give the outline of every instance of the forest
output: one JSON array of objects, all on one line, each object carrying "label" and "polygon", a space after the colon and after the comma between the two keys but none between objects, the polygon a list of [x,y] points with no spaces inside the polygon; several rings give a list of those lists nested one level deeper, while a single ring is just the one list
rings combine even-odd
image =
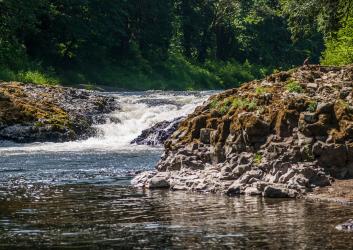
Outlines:
[{"label": "forest", "polygon": [[0,7],[0,79],[4,81],[17,81],[41,84],[84,85],[88,88],[98,86],[109,86],[124,90],[168,89],[177,90],[220,89],[235,87],[243,82],[262,77],[275,71],[294,67],[302,64],[307,57],[312,64],[341,65],[353,63],[353,0],[113,0],[1,0]]}]

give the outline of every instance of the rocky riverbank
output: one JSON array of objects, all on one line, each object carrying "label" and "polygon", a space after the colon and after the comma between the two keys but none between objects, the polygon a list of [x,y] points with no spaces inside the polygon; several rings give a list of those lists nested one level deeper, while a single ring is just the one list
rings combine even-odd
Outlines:
[{"label": "rocky riverbank", "polygon": [[91,125],[101,122],[104,114],[112,111],[118,108],[117,104],[113,98],[104,96],[97,92],[82,90],[71,88],[43,86],[28,84],[23,84],[16,82],[0,82],[0,140],[8,140],[18,142],[41,142],[45,141],[58,142],[74,140],[86,138],[98,133]]},{"label": "rocky riverbank", "polygon": [[304,195],[320,187],[329,186],[334,178],[353,178],[353,67],[328,67],[312,65],[274,74],[264,79],[251,82],[211,97],[204,105],[199,107],[181,123],[171,137],[165,142],[165,151],[155,171],[140,173],[132,182],[136,187],[149,188],[169,188],[173,190],[188,190],[204,192],[219,192],[231,195],[245,194],[250,195],[262,195],[268,197],[296,197]]}]

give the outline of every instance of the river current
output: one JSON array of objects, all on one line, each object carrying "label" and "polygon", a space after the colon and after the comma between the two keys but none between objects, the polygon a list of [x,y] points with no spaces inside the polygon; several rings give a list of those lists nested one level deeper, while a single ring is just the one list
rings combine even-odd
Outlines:
[{"label": "river current", "polygon": [[131,145],[130,141],[136,138],[143,130],[161,121],[174,119],[192,112],[196,106],[202,104],[213,92],[132,92],[128,93],[105,93],[116,98],[122,107],[108,116],[105,123],[96,126],[101,132],[99,136],[82,141],[62,143],[46,143],[16,144],[9,142],[0,142],[0,249],[184,249],[353,249],[353,235],[335,230],[335,226],[353,217],[353,208],[340,205],[293,200],[277,200],[254,197],[231,197],[180,192],[136,190],[130,186],[130,181],[135,172],[153,169],[162,152],[162,148],[154,147]]}]

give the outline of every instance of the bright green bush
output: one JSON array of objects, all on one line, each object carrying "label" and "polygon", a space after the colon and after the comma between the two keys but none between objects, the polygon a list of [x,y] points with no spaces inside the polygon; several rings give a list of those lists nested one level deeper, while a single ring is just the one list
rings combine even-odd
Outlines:
[{"label": "bright green bush", "polygon": [[92,86],[107,86],[129,90],[146,90],[150,89],[173,90],[191,90],[220,89],[236,87],[243,83],[254,79],[263,77],[267,71],[255,65],[251,65],[247,63],[243,65],[235,62],[214,62],[209,61],[205,64],[192,63],[179,54],[174,54],[164,61],[151,62],[141,59],[137,59],[134,61],[127,61],[118,65],[109,64],[97,65],[88,65],[81,69],[74,69],[56,72],[52,70],[43,70],[41,66],[36,64],[28,64],[23,66],[21,70],[11,70],[6,67],[0,67],[0,80],[11,81],[11,80],[38,84],[51,84],[49,85],[61,84],[73,86],[77,85]]},{"label": "bright green bush", "polygon": [[312,101],[308,104],[307,111],[311,112],[315,112],[317,108],[318,103],[316,101]]},{"label": "bright green bush", "polygon": [[262,87],[257,87],[255,90],[255,91],[257,95],[261,95],[267,93],[267,92],[266,88]]},{"label": "bright green bush", "polygon": [[261,164],[263,158],[262,154],[257,152],[257,154],[256,152],[253,158],[254,163],[257,165]]},{"label": "bright green bush", "polygon": [[227,113],[230,109],[231,103],[232,102],[227,99],[226,99],[222,102],[221,102],[217,100],[212,100],[210,104],[210,108],[216,110],[221,114],[223,115]]},{"label": "bright green bush", "polygon": [[232,107],[236,109],[244,109],[248,111],[254,111],[257,107],[257,103],[254,101],[247,98],[235,98],[232,103]]},{"label": "bright green bush", "polygon": [[32,83],[42,85],[56,85],[60,83],[60,81],[58,77],[56,77],[49,73],[45,73],[44,71],[34,70],[28,70],[20,71],[18,72],[4,67],[0,67],[0,81],[17,81],[27,83]]},{"label": "bright green bush", "polygon": [[47,74],[41,72],[37,70],[30,70],[28,71],[23,71],[18,73],[16,77],[16,80],[21,82],[38,84],[41,85],[55,85],[59,84],[59,79],[58,79]]},{"label": "bright green bush", "polygon": [[285,87],[287,91],[291,92],[292,93],[302,93],[303,91],[303,89],[299,83],[299,82],[293,80],[289,80],[291,81],[288,81]]},{"label": "bright green bush", "polygon": [[353,18],[349,18],[342,28],[338,32],[335,38],[328,38],[325,44],[327,49],[323,53],[321,63],[325,65],[344,65],[353,63]]}]

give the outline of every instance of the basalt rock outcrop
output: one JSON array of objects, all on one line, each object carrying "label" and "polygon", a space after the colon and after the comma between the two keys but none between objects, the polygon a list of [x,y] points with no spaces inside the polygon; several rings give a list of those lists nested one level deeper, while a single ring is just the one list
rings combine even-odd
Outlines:
[{"label": "basalt rock outcrop", "polygon": [[132,144],[145,145],[158,146],[163,145],[166,140],[174,133],[181,122],[184,118],[185,117],[179,117],[169,121],[163,121],[156,124],[150,128],[143,130],[141,134],[135,139],[131,142]]},{"label": "basalt rock outcrop", "polygon": [[75,140],[92,136],[98,132],[92,126],[93,124],[98,123],[104,119],[103,115],[118,108],[114,98],[104,96],[96,92],[70,88],[43,86],[13,82],[0,82],[0,140],[8,140],[18,142],[41,142],[46,141],[57,142]]},{"label": "basalt rock outcrop", "polygon": [[298,197],[316,188],[329,185],[333,178],[348,178],[353,176],[353,67],[328,67],[311,65],[284,72],[276,73],[263,80],[257,80],[243,85],[239,88],[231,89],[211,97],[204,105],[199,107],[180,124],[178,128],[165,143],[165,151],[155,170],[139,174],[132,182],[136,187],[149,188],[169,188],[173,190],[190,190],[204,192],[220,192],[232,195],[244,194],[251,195],[262,195],[268,197]]}]

